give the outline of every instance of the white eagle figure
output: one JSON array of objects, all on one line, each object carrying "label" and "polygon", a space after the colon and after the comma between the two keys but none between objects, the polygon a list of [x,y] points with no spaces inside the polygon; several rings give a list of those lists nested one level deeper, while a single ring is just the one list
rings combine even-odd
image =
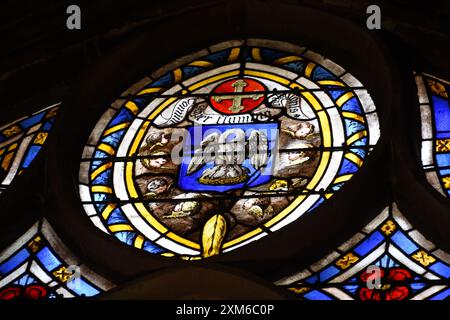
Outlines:
[{"label": "white eagle figure", "polygon": [[242,165],[247,156],[250,160],[251,165],[257,170],[263,170],[268,160],[268,140],[266,134],[260,130],[255,130],[251,132],[247,143],[245,132],[241,129],[228,129],[221,134],[215,132],[208,135],[201,141],[200,146],[196,149],[187,169],[187,175],[190,175],[198,170],[208,162],[214,161],[214,167],[205,169],[198,181],[203,184],[214,185],[237,184],[248,180],[250,170]]}]

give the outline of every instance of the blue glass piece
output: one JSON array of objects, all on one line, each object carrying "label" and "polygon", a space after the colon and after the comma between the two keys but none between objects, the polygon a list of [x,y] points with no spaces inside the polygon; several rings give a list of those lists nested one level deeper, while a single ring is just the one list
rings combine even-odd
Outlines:
[{"label": "blue glass piece", "polygon": [[314,69],[312,77],[314,81],[321,80],[332,80],[336,79],[336,76],[332,74],[332,73],[320,66],[316,66],[316,68]]},{"label": "blue glass piece", "polygon": [[[359,148],[351,148],[350,151],[358,155],[361,159],[365,159],[366,155],[367,155],[367,151],[363,149]],[[355,145],[357,144],[352,144],[352,146]]]},{"label": "blue glass piece", "polygon": [[186,78],[189,78],[196,75],[205,70],[205,68],[198,67],[192,66],[185,66],[187,67],[183,67],[182,70],[183,73]]},{"label": "blue glass piece", "polygon": [[128,223],[129,222],[124,216],[120,208],[115,208],[111,213],[107,221],[108,226],[109,225],[114,224]]},{"label": "blue glass piece", "polygon": [[155,254],[162,253],[164,250],[159,246],[154,243],[153,243],[149,241],[145,241],[143,246],[143,250],[144,250],[151,253]]},{"label": "blue glass piece", "polygon": [[416,291],[420,290],[426,286],[425,283],[417,282],[419,283],[414,282],[412,283],[411,284],[411,288],[415,291]]},{"label": "blue glass piece", "polygon": [[314,210],[325,201],[325,200],[326,199],[321,196],[316,202],[307,212],[310,212]]},{"label": "blue glass piece", "polygon": [[352,98],[346,101],[341,107],[342,111],[349,112],[351,112],[359,114],[364,114],[364,112],[360,104],[358,99],[356,97],[352,97]]},{"label": "blue glass piece", "polygon": [[341,168],[337,176],[343,175],[345,174],[354,173],[358,171],[359,167],[352,162],[345,158],[344,157],[344,162],[343,160]]},{"label": "blue glass piece", "polygon": [[172,73],[168,73],[149,85],[148,87],[165,87],[169,86],[173,84],[173,78]]},{"label": "blue glass piece", "polygon": [[110,155],[100,150],[96,150],[94,154],[94,158],[103,158],[101,159],[111,157]]},{"label": "blue glass piece", "polygon": [[336,192],[341,189],[344,184],[345,183],[337,183],[339,184],[335,184],[330,188],[335,192]]},{"label": "blue glass piece", "polygon": [[13,282],[16,285],[22,286],[26,286],[32,284],[37,283],[36,279],[32,276],[29,274],[24,274],[18,279]]},{"label": "blue glass piece", "polygon": [[54,119],[55,118],[53,118],[49,120],[44,123],[40,130],[43,131],[47,131],[48,133],[51,129],[53,125]]},{"label": "blue glass piece", "polygon": [[439,261],[429,267],[431,270],[445,278],[450,278],[450,266],[447,265]]},{"label": "blue glass piece", "polygon": [[334,266],[332,265],[331,265],[319,273],[319,276],[320,282],[324,282],[331,278],[340,272],[340,270]]},{"label": "blue glass piece", "polygon": [[335,89],[331,90],[326,91],[331,95],[331,96],[333,100],[336,100],[347,92],[348,92],[347,90]]},{"label": "blue glass piece", "polygon": [[99,167],[104,164],[108,162],[107,160],[94,160],[91,162],[90,171],[91,173]]},{"label": "blue glass piece", "polygon": [[94,205],[96,208],[97,212],[102,212],[106,206],[106,204],[100,203],[94,203]]},{"label": "blue glass piece", "polygon": [[439,167],[450,166],[450,153],[445,153],[441,154],[436,154],[436,161]]},{"label": "blue glass piece", "polygon": [[437,137],[435,138],[442,139],[450,138],[450,131],[445,131],[447,132],[437,132],[435,136]]},{"label": "blue glass piece", "polygon": [[378,231],[375,231],[369,236],[360,244],[354,249],[354,252],[361,256],[365,256],[367,253],[371,251],[377,246],[384,240],[384,236]]},{"label": "blue glass piece", "polygon": [[366,128],[364,125],[357,121],[348,119],[346,119],[344,120],[345,124],[346,136],[349,137],[353,135],[355,133],[365,130]]},{"label": "blue glass piece", "polygon": [[45,114],[45,112],[42,112],[38,114],[30,117],[21,121],[20,124],[21,127],[25,129],[29,129],[28,128],[33,126],[40,122],[42,122],[41,121]]},{"label": "blue glass piece", "polygon": [[448,290],[445,290],[441,292],[430,298],[430,300],[443,300],[447,298],[449,295],[450,297],[450,289],[446,289]]},{"label": "blue glass piece", "polygon": [[113,133],[102,139],[102,142],[104,142],[108,144],[113,147],[117,148],[120,142],[122,137],[125,132],[125,129],[123,129]]},{"label": "blue glass piece", "polygon": [[405,253],[410,254],[419,249],[419,247],[401,231],[400,230],[396,232],[392,236],[391,238],[393,242],[401,248]]},{"label": "blue glass piece", "polygon": [[305,278],[305,282],[309,283],[310,284],[314,284],[318,283],[318,277],[316,273],[315,275],[313,275],[309,277],[306,280]]},{"label": "blue glass piece", "polygon": [[118,232],[114,234],[119,240],[129,245],[132,245],[135,237],[136,237],[136,233],[134,232],[128,232],[122,231],[124,232]]},{"label": "blue glass piece", "polygon": [[217,65],[221,65],[226,63],[228,60],[229,55],[231,51],[230,49],[226,49],[228,50],[224,50],[208,55],[202,59],[212,62]]},{"label": "blue glass piece", "polygon": [[126,122],[130,122],[134,119],[134,115],[128,109],[122,106],[119,112],[109,123],[107,128],[109,128],[121,123]]},{"label": "blue glass piece", "polygon": [[97,193],[93,193],[94,202],[95,201],[106,201],[110,199],[112,197],[108,194],[100,193],[95,192]]},{"label": "blue glass piece", "polygon": [[[357,147],[366,146],[368,145],[368,138],[366,137],[364,137],[360,139],[353,143],[352,142],[352,146],[359,146]],[[364,150],[362,150],[364,153],[365,155],[366,151]]]},{"label": "blue glass piece", "polygon": [[47,246],[46,246],[37,253],[36,255],[39,260],[46,269],[47,271],[51,271],[62,264],[61,263],[60,261]]},{"label": "blue glass piece", "polygon": [[39,152],[41,148],[41,146],[39,145],[32,145],[29,149],[22,164],[22,168],[28,168],[28,167],[34,159]]},{"label": "blue glass piece", "polygon": [[261,51],[261,55],[263,59],[263,61],[269,62],[269,63],[277,59],[288,56],[293,55],[284,51],[279,50],[275,50],[266,48],[262,48]]},{"label": "blue glass piece", "polygon": [[434,111],[434,117],[436,129],[436,131],[450,131],[450,108],[448,100],[442,98],[434,95],[432,96],[432,100]]},{"label": "blue glass piece", "polygon": [[353,294],[356,294],[356,292],[359,287],[359,285],[345,285],[344,288],[345,289],[349,292]]},{"label": "blue glass piece", "polygon": [[445,170],[440,170],[439,172],[442,177],[449,175],[450,175],[450,169],[443,169]]},{"label": "blue glass piece", "polygon": [[4,276],[6,274],[20,266],[29,256],[29,252],[24,248],[23,248],[10,258],[4,262],[0,265],[0,275]]},{"label": "blue glass piece", "polygon": [[68,284],[68,287],[79,296],[83,295],[87,297],[95,296],[96,295],[100,293],[99,290],[94,287],[89,283],[82,277],[76,280],[75,280]]},{"label": "blue glass piece", "polygon": [[288,70],[298,74],[302,74],[304,70],[305,66],[305,62],[303,61],[295,61],[297,62],[293,62],[286,64],[284,64],[279,67],[281,67]]},{"label": "blue glass piece", "polygon": [[107,170],[106,170],[94,179],[92,183],[94,184],[109,185],[111,182],[112,184],[112,168],[111,168]]},{"label": "blue glass piece", "polygon": [[303,297],[309,300],[333,300],[332,298],[325,294],[320,291],[317,290],[313,290],[305,294]]}]

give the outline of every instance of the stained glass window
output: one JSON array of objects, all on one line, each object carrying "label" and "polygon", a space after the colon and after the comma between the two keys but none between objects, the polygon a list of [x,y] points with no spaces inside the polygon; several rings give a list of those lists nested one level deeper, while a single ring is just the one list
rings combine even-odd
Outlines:
[{"label": "stained glass window", "polygon": [[41,222],[36,222],[28,231],[9,247],[0,253],[0,300],[20,299],[36,299],[67,298],[84,296],[90,297],[111,289],[114,285],[95,273],[79,261],[60,240],[46,220],[42,218]]},{"label": "stained glass window", "polygon": [[79,192],[86,213],[97,227],[127,244],[154,254],[179,257],[186,260],[203,258],[231,251],[276,231],[316,208],[332,196],[361,168],[368,154],[378,141],[380,133],[376,108],[369,93],[359,81],[342,67],[311,50],[286,43],[257,39],[220,43],[180,59],[159,69],[130,88],[107,109],[92,132],[83,152],[79,175]]},{"label": "stained glass window", "polygon": [[450,90],[450,83],[448,82],[427,74],[415,74],[416,81],[420,106],[421,120],[422,143],[421,152],[422,164],[425,171],[427,179],[433,187],[445,196],[450,197],[450,102],[449,98]]},{"label": "stained glass window", "polygon": [[326,257],[302,271],[279,280],[275,283],[297,294],[299,298],[310,300],[403,300],[407,299],[416,300],[442,300],[450,296],[450,255],[441,250],[428,240],[406,220],[394,203],[386,209],[362,230]]},{"label": "stained glass window", "polygon": [[43,146],[52,127],[57,112],[59,108],[59,103],[58,103],[35,113],[31,115],[15,121],[0,128],[0,193],[10,185],[15,177],[23,172],[29,166]]}]

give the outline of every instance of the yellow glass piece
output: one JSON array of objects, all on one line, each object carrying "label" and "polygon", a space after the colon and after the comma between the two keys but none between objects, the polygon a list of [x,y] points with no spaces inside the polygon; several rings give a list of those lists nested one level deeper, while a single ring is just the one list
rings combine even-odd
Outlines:
[{"label": "yellow glass piece", "polygon": [[15,125],[14,125],[9,128],[6,129],[2,132],[4,136],[9,137],[10,137],[16,134],[21,132],[21,128],[19,126]]},{"label": "yellow glass piece", "polygon": [[351,266],[351,265],[355,263],[360,259],[352,253],[350,253],[352,252],[348,253],[336,262],[336,265],[342,269],[344,270]]},{"label": "yellow glass piece", "polygon": [[441,140],[436,140],[436,152],[449,152],[450,150],[450,139],[439,139]]},{"label": "yellow glass piece", "polygon": [[0,149],[0,156],[3,155],[3,154],[6,150],[6,148],[2,148],[4,149]]},{"label": "yellow glass piece", "polygon": [[141,249],[143,246],[144,241],[145,239],[142,235],[138,235],[135,240],[134,242],[134,246],[137,248]]},{"label": "yellow glass piece", "polygon": [[297,294],[302,294],[307,292],[311,290],[310,289],[309,287],[290,287],[287,289]]},{"label": "yellow glass piece", "polygon": [[342,116],[345,118],[346,118],[358,121],[358,122],[365,123],[364,117],[355,113],[351,112],[342,112]]},{"label": "yellow glass piece", "polygon": [[104,143],[101,143],[98,147],[98,149],[112,156],[115,154],[115,150],[109,145]]},{"label": "yellow glass piece", "polygon": [[43,145],[45,142],[48,136],[48,132],[39,132],[35,138],[34,141],[35,144],[38,144]]},{"label": "yellow glass piece", "polygon": [[276,65],[281,65],[285,64],[302,60],[302,58],[298,56],[288,56],[280,58],[279,58],[273,61],[273,64]]},{"label": "yellow glass piece", "polygon": [[103,186],[100,185],[96,186],[92,186],[91,191],[92,189],[92,192],[110,193],[112,193],[112,191],[111,187]]},{"label": "yellow glass piece", "polygon": [[68,271],[66,267],[65,266],[61,266],[61,267],[54,271],[53,272],[52,274],[58,279],[62,282],[67,282],[70,278],[72,275],[72,273]]},{"label": "yellow glass piece", "polygon": [[412,258],[417,261],[424,266],[427,266],[435,262],[437,260],[432,256],[430,255],[426,252],[422,250],[421,250],[416,253],[412,255]]},{"label": "yellow glass piece", "polygon": [[112,203],[111,203],[107,205],[103,211],[102,214],[103,219],[105,219],[105,220],[109,218],[109,216],[113,210],[117,207],[116,204]]},{"label": "yellow glass piece", "polygon": [[147,88],[142,90],[138,93],[137,94],[137,95],[141,95],[150,93],[154,93],[158,92],[162,90],[162,88],[158,87],[154,87],[152,88]]},{"label": "yellow glass piece", "polygon": [[99,175],[105,171],[112,167],[112,162],[109,162],[99,167],[91,173],[91,180],[93,180]]},{"label": "yellow glass piece", "polygon": [[50,109],[48,113],[45,116],[46,119],[56,116],[57,112],[59,109],[59,107],[55,107],[55,108]]},{"label": "yellow glass piece", "polygon": [[321,80],[317,81],[318,84],[325,85],[332,85],[344,87],[345,85],[345,84],[339,81],[331,80]]},{"label": "yellow glass piece", "polygon": [[332,198],[331,197],[335,194],[331,193],[327,193],[325,194],[324,195],[326,199]]},{"label": "yellow glass piece", "polygon": [[251,238],[257,235],[262,232],[262,228],[258,228],[246,233],[239,237],[227,242],[223,244],[222,248],[225,249],[239,243]]},{"label": "yellow glass piece", "polygon": [[184,260],[190,261],[197,260],[201,260],[202,258],[203,257],[191,256],[181,256],[181,259]]},{"label": "yellow glass piece", "polygon": [[316,64],[312,62],[308,63],[305,69],[305,76],[309,78],[311,77],[313,71],[316,66]]},{"label": "yellow glass piece", "polygon": [[259,61],[257,62],[262,62],[262,58],[261,56],[260,49],[258,48],[253,48],[251,52],[251,54],[254,60]]},{"label": "yellow glass piece", "polygon": [[138,107],[135,103],[131,101],[127,101],[125,105],[125,107],[129,110],[135,115],[139,112],[139,108]]},{"label": "yellow glass piece", "polygon": [[428,83],[429,86],[432,92],[445,98],[448,98],[448,94],[446,90],[444,85],[436,81],[429,79],[427,79]]},{"label": "yellow glass piece", "polygon": [[450,189],[450,176],[446,176],[448,177],[444,177],[442,180],[444,184],[444,186],[446,189]]},{"label": "yellow glass piece", "polygon": [[214,66],[214,64],[208,61],[200,60],[196,60],[198,61],[194,61],[188,64],[190,66],[200,67],[204,67],[205,68]]},{"label": "yellow glass piece", "polygon": [[107,136],[115,132],[119,131],[128,127],[129,125],[128,121],[127,123],[125,123],[119,124],[106,130],[103,134],[103,136]]},{"label": "yellow glass piece", "polygon": [[132,231],[134,230],[130,225],[126,224],[117,224],[113,225],[109,225],[108,227],[111,232],[117,232],[128,231]]},{"label": "yellow glass piece", "polygon": [[176,68],[178,69],[173,70],[174,82],[177,83],[180,81],[181,81],[182,77],[182,70],[180,68]]},{"label": "yellow glass piece", "polygon": [[293,83],[288,86],[292,89],[297,89],[302,90],[305,88],[299,84],[295,82]]},{"label": "yellow glass piece", "polygon": [[205,258],[220,254],[220,252],[222,243],[226,233],[227,227],[225,218],[222,215],[218,214],[211,217],[206,223],[203,228],[202,236],[202,240],[203,252],[202,254]]},{"label": "yellow glass piece", "polygon": [[353,175],[351,174],[346,174],[348,175],[343,175],[338,177],[334,180],[333,184],[336,184],[350,180]]},{"label": "yellow glass piece", "polygon": [[387,236],[391,235],[397,228],[396,224],[391,220],[387,220],[385,224],[381,227],[381,231]]},{"label": "yellow glass piece", "polygon": [[344,157],[346,158],[355,164],[359,167],[361,167],[364,161],[356,154],[352,152],[347,152]]},{"label": "yellow glass piece", "polygon": [[286,78],[274,75],[266,72],[250,70],[246,70],[245,69],[244,74],[257,77],[261,77],[267,79],[272,80],[279,83],[286,85],[289,85],[290,81],[291,80],[286,79]]},{"label": "yellow glass piece", "polygon": [[233,48],[230,52],[229,56],[227,61],[230,62],[235,62],[238,57],[240,52],[240,48]]},{"label": "yellow glass piece", "polygon": [[198,250],[200,249],[200,245],[199,244],[184,238],[179,236],[176,234],[172,232],[168,232],[166,235],[166,237],[171,239],[190,248]]},{"label": "yellow glass piece", "polygon": [[365,130],[358,132],[354,134],[350,137],[349,137],[347,141],[346,140],[347,145],[350,145],[362,138],[367,136],[367,131]]},{"label": "yellow glass piece", "polygon": [[43,245],[43,240],[40,236],[36,236],[35,238],[30,241],[27,245],[30,250],[34,253],[36,253]]},{"label": "yellow glass piece", "polygon": [[348,92],[340,96],[336,101],[336,105],[340,107],[344,104],[350,99],[354,96],[353,92]]},{"label": "yellow glass piece", "polygon": [[166,253],[161,253],[161,256],[169,257],[173,257],[176,255],[174,253],[168,252],[164,252]]},{"label": "yellow glass piece", "polygon": [[9,152],[11,153],[6,154],[3,159],[1,166],[5,171],[7,171],[12,160],[14,155],[14,152]]},{"label": "yellow glass piece", "polygon": [[14,143],[8,147],[8,151],[12,151],[12,150],[16,149],[16,148],[18,145],[18,143]]}]

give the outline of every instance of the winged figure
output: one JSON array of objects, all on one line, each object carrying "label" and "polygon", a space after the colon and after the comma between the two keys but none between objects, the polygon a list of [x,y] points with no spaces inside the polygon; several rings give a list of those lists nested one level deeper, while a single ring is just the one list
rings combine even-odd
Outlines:
[{"label": "winged figure", "polygon": [[246,142],[246,133],[242,129],[234,128],[226,131],[220,134],[216,132],[209,134],[201,141],[200,146],[196,149],[187,169],[187,174],[190,175],[197,171],[206,164],[210,162],[214,162],[214,167],[205,169],[199,179],[199,183],[213,185],[237,184],[249,180],[249,169],[243,165],[244,161],[248,158],[252,166],[257,170],[264,170],[268,160],[268,140],[266,134],[261,130],[256,130],[252,131]]}]

